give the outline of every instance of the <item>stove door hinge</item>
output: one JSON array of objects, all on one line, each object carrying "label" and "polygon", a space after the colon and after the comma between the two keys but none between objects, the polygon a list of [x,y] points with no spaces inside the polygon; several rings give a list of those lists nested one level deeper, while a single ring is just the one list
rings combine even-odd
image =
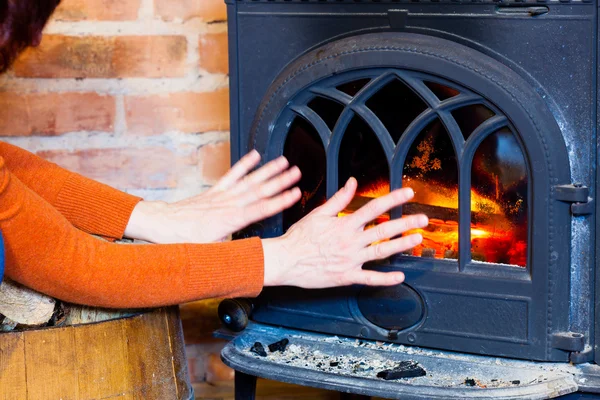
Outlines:
[{"label": "stove door hinge", "polygon": [[556,199],[564,202],[571,203],[571,213],[576,216],[593,214],[594,208],[594,201],[589,195],[589,188],[578,183],[574,183],[574,184],[554,186]]},{"label": "stove door hinge", "polygon": [[570,363],[577,364],[587,363],[593,361],[594,357],[594,352],[592,347],[588,345],[586,345],[583,351],[579,352],[571,352],[569,356]]},{"label": "stove door hinge", "polygon": [[572,332],[557,332],[552,335],[551,340],[551,344],[553,348],[566,351],[573,352],[583,352],[585,348],[585,335],[580,333]]}]

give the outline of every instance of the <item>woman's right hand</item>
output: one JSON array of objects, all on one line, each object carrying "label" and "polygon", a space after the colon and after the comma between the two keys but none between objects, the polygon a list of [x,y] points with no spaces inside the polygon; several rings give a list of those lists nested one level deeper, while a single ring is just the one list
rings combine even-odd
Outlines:
[{"label": "woman's right hand", "polygon": [[400,272],[379,272],[361,269],[364,263],[385,258],[412,248],[422,242],[422,237],[419,233],[395,238],[399,235],[410,230],[427,226],[428,220],[425,215],[412,215],[382,223],[373,228],[365,230],[367,224],[386,212],[411,200],[414,195],[413,189],[408,188],[400,189],[373,200],[352,214],[341,218],[337,216],[348,206],[356,193],[357,183],[352,177],[334,197],[291,227],[286,234],[278,238],[262,240],[265,256],[264,286],[295,286],[305,288],[324,288],[360,284],[374,286],[390,286],[399,284],[404,281],[404,274]]}]

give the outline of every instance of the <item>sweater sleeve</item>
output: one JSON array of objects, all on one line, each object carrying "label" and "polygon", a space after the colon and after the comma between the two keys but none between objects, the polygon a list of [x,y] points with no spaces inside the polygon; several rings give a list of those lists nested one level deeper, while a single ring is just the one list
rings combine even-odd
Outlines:
[{"label": "sweater sleeve", "polygon": [[141,199],[64,169],[33,154],[18,147],[0,141],[0,156],[4,158],[5,164],[9,171],[28,187],[40,196],[61,213],[76,227],[87,233],[99,235],[111,240],[122,238],[133,209]]},{"label": "sweater sleeve", "polygon": [[15,281],[56,298],[69,302],[99,307],[122,308],[143,308],[177,304],[204,298],[221,297],[254,297],[261,291],[264,277],[264,261],[261,241],[257,238],[215,244],[139,245],[116,244],[99,240],[73,227],[66,218],[42,198],[27,187],[7,169],[4,161],[0,156],[0,227],[6,246],[6,275]]}]

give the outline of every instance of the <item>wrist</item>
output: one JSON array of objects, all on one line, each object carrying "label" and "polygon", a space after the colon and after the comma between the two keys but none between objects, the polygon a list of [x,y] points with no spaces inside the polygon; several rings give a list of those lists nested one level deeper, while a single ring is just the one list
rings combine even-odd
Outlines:
[{"label": "wrist", "polygon": [[284,262],[290,260],[287,260],[283,237],[267,239],[262,239],[264,259],[264,286],[266,287],[282,285],[284,281],[286,266]]},{"label": "wrist", "polygon": [[168,204],[161,201],[142,201],[137,204],[132,213],[126,228],[124,236],[130,238],[155,243],[160,242],[162,221],[166,211]]}]

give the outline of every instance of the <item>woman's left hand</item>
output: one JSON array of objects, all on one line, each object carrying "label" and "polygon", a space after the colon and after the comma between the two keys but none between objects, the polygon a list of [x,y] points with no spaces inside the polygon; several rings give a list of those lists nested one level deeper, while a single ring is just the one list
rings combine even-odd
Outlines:
[{"label": "woman's left hand", "polygon": [[235,164],[230,171],[209,190],[191,198],[171,204],[160,202],[141,202],[135,207],[124,236],[154,243],[207,243],[225,240],[232,234],[256,222],[274,215],[290,207],[300,199],[301,193],[298,188],[288,189],[299,181],[301,174],[297,167],[290,168],[287,160],[283,157],[274,160],[253,172],[249,172],[260,162],[260,156],[257,151],[252,151]]}]

